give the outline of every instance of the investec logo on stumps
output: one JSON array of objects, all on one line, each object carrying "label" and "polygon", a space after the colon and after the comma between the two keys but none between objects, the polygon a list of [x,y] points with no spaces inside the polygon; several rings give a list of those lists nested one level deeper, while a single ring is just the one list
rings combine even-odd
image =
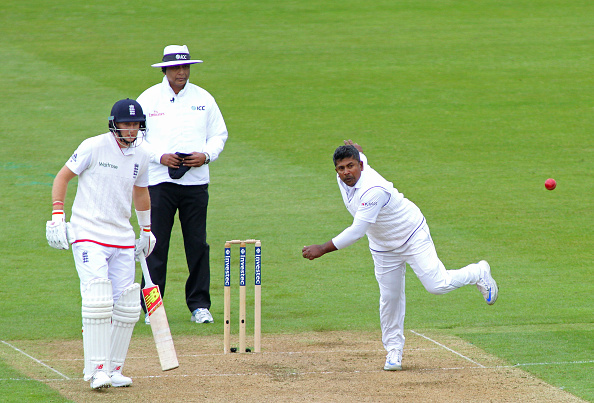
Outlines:
[{"label": "investec logo on stumps", "polygon": [[255,251],[255,285],[261,285],[261,248],[257,247]]},{"label": "investec logo on stumps", "polygon": [[116,169],[118,169],[118,166],[107,162],[99,162],[99,166],[107,168]]},{"label": "investec logo on stumps", "polygon": [[244,247],[240,248],[240,286],[245,286],[246,284],[246,273],[245,269],[246,257],[246,249],[247,248]]},{"label": "investec logo on stumps", "polygon": [[231,261],[230,250],[229,248],[225,248],[225,261],[224,282],[224,286],[228,287],[231,285],[230,282],[230,271]]}]

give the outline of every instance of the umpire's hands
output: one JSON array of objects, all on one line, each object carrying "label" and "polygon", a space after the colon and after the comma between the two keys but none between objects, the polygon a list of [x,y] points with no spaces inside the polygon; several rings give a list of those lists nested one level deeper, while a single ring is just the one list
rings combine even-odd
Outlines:
[{"label": "umpire's hands", "polygon": [[199,152],[193,152],[188,156],[182,157],[174,153],[167,153],[162,155],[160,161],[161,164],[176,169],[183,165],[183,166],[194,167],[199,167],[205,164],[207,158],[205,153]]},{"label": "umpire's hands", "polygon": [[205,164],[206,160],[206,154],[205,154],[201,152],[192,152],[190,156],[184,158],[182,164],[182,165],[190,167],[199,167]]},{"label": "umpire's hands", "polygon": [[183,164],[184,158],[181,157],[174,153],[166,153],[161,156],[160,163],[168,167],[177,169],[178,168]]}]

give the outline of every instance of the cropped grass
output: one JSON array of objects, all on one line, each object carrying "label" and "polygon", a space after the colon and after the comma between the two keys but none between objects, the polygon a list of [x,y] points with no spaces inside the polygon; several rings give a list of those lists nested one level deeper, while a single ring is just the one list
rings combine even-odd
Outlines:
[{"label": "cropped grass", "polygon": [[[348,137],[362,144],[372,165],[425,212],[441,260],[451,269],[486,258],[500,286],[499,301],[488,307],[473,286],[440,297],[428,294],[410,270],[407,274],[407,328],[446,330],[580,398],[594,402],[594,289],[592,278],[594,167],[594,51],[594,3],[588,0],[479,0],[293,1],[157,2],[56,0],[52,2],[4,0],[0,8],[0,104],[3,128],[0,134],[1,288],[0,341],[80,339],[80,294],[72,254],[49,248],[44,235],[44,223],[50,216],[52,178],[83,139],[107,131],[107,116],[115,100],[136,97],[147,87],[160,81],[163,74],[149,65],[159,61],[165,44],[185,44],[203,64],[192,67],[190,80],[214,94],[231,133],[224,152],[211,166],[208,238],[211,248],[213,325],[198,327],[190,322],[183,294],[186,274],[180,228],[174,228],[165,301],[173,336],[222,334],[223,242],[230,238],[260,238],[263,242],[263,348],[266,333],[342,330],[379,332],[378,290],[366,241],[311,262],[300,257],[302,245],[325,242],[352,222],[339,196],[330,155]],[[25,394],[35,381],[14,381],[9,362],[1,364],[0,401]],[[150,328],[138,323],[133,337],[150,337]],[[557,189],[548,192],[543,185],[548,176],[557,179]],[[69,188],[67,211],[74,197],[75,182]]]},{"label": "cropped grass", "polygon": [[42,383],[32,380],[20,373],[16,371],[7,363],[2,359],[0,359],[0,378],[3,386],[0,390],[0,395],[4,403],[16,403],[40,401],[41,402],[65,403],[71,401],[61,396],[57,391]]}]

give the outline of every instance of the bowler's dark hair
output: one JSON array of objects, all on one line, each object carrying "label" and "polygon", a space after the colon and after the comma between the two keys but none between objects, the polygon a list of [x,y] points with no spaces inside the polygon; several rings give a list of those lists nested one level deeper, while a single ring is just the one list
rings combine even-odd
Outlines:
[{"label": "bowler's dark hair", "polygon": [[344,145],[338,147],[335,151],[333,156],[333,160],[335,167],[337,164],[337,162],[342,160],[346,158],[352,158],[359,162],[360,162],[360,158],[359,151],[352,145]]}]

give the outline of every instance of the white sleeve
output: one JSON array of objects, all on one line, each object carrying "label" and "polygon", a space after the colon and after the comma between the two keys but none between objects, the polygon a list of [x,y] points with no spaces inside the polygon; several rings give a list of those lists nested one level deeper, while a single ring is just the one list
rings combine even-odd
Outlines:
[{"label": "white sleeve", "polygon": [[[149,110],[153,110],[154,101],[151,97],[153,87],[146,90],[137,98],[137,102],[142,106],[143,112],[147,118],[147,130],[145,133],[145,138],[148,134],[149,128]],[[145,139],[140,145],[150,152],[150,161],[154,163],[159,164],[164,153],[157,148],[159,147],[153,145]]]},{"label": "white sleeve", "polygon": [[93,147],[92,147],[90,139],[87,139],[80,144],[76,151],[75,151],[67,162],[66,165],[71,171],[77,175],[79,175],[90,166],[92,159],[92,153]]},{"label": "white sleeve", "polygon": [[145,148],[149,153],[150,157],[150,162],[160,164],[161,159],[164,154],[165,153],[160,152],[147,141],[142,141],[144,142],[140,145]]},{"label": "white sleeve", "polygon": [[342,232],[331,240],[337,249],[342,249],[347,247],[353,244],[365,235],[371,223],[355,218],[351,226],[347,228]]},{"label": "white sleeve", "polygon": [[143,169],[145,170],[140,173],[135,181],[134,185],[138,187],[148,187],[149,185],[149,178],[148,169]]},{"label": "white sleeve", "polygon": [[364,152],[360,152],[359,154],[361,162],[362,162],[366,165],[368,164],[367,159],[367,157],[362,153]]},{"label": "white sleeve", "polygon": [[211,102],[212,103],[209,107],[209,111],[207,132],[206,145],[204,151],[208,152],[211,162],[216,160],[221,152],[222,152],[228,136],[228,133],[225,122],[216,101],[212,97]]}]

